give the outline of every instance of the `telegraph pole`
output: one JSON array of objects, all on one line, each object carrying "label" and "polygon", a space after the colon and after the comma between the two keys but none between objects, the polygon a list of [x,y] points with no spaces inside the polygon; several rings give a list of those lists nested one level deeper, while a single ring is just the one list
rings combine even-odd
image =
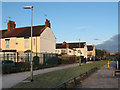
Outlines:
[{"label": "telegraph pole", "polygon": [[80,38],[78,39],[79,41],[79,51],[80,55],[79,62],[79,66],[81,66],[81,56],[80,45]]}]

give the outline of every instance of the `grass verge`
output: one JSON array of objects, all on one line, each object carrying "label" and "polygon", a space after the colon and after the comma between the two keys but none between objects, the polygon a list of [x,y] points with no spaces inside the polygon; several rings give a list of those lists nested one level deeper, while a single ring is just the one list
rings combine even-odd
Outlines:
[{"label": "grass verge", "polygon": [[[99,68],[104,65],[107,64],[107,60],[103,60],[101,61],[96,61],[92,63],[81,65],[83,66],[77,66],[65,69],[54,71],[42,74],[35,75],[34,77],[34,81],[32,82],[22,82],[12,87],[15,88],[51,88],[69,79],[78,75],[87,71],[96,66],[97,67]],[[30,78],[25,79],[28,80],[30,80]]]}]

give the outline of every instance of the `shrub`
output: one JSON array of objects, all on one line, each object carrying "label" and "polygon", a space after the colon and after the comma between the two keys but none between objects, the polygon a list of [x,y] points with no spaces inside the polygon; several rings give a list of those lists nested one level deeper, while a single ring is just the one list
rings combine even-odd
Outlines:
[{"label": "shrub", "polygon": [[76,62],[75,61],[74,59],[73,59],[71,59],[69,60],[71,64]]},{"label": "shrub", "polygon": [[34,56],[33,59],[34,66],[35,65],[39,65],[39,57],[38,56]]},{"label": "shrub", "polygon": [[62,60],[62,64],[70,64],[70,61],[68,60]]},{"label": "shrub", "polygon": [[58,58],[57,57],[53,57],[49,59],[45,62],[49,65],[54,65],[58,64]]},{"label": "shrub", "polygon": [[29,71],[31,69],[26,67],[25,70],[25,71]]},{"label": "shrub", "polygon": [[35,70],[36,70],[40,69],[37,67],[32,68]]},{"label": "shrub", "polygon": [[60,58],[58,58],[58,64],[62,64],[62,59]]},{"label": "shrub", "polygon": [[22,73],[24,70],[25,72],[25,68],[21,68]]}]

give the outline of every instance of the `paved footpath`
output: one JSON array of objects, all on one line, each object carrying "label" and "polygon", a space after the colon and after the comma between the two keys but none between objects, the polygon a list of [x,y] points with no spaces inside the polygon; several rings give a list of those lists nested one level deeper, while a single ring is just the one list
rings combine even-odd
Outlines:
[{"label": "paved footpath", "polygon": [[[111,67],[110,68],[109,70],[107,67],[107,65],[106,65],[104,66],[100,69],[92,74],[87,78],[83,81],[81,81],[83,82],[75,87],[78,88],[118,88],[118,86],[120,90],[120,76],[115,76],[113,75],[115,68]],[[111,63],[113,63],[112,61]]]},{"label": "paved footpath", "polygon": [[[9,88],[17,84],[18,83],[22,82],[24,80],[29,77],[30,77],[30,71],[26,72],[23,72],[10,74],[4,75],[2,77],[2,88]],[[33,72],[33,75],[35,75],[49,72],[63,69],[71,67],[78,66],[79,64],[80,63],[76,63],[74,64],[73,64],[62,66],[55,67],[43,69],[37,70]],[[86,63],[90,63],[92,62],[88,62]]]}]

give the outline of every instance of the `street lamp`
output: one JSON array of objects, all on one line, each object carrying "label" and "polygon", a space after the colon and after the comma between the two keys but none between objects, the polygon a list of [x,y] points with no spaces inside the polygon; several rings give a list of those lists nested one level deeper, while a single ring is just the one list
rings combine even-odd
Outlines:
[{"label": "street lamp", "polygon": [[32,55],[32,22],[33,10],[33,6],[25,6],[24,9],[31,9],[31,58],[30,56],[31,64],[31,83],[33,80],[33,64],[32,60],[33,62]]},{"label": "street lamp", "polygon": [[[79,59],[79,66],[81,66],[81,57]],[[80,38],[78,39],[79,41],[79,48],[80,50]],[[81,52],[79,49],[80,56],[81,56]]]}]

